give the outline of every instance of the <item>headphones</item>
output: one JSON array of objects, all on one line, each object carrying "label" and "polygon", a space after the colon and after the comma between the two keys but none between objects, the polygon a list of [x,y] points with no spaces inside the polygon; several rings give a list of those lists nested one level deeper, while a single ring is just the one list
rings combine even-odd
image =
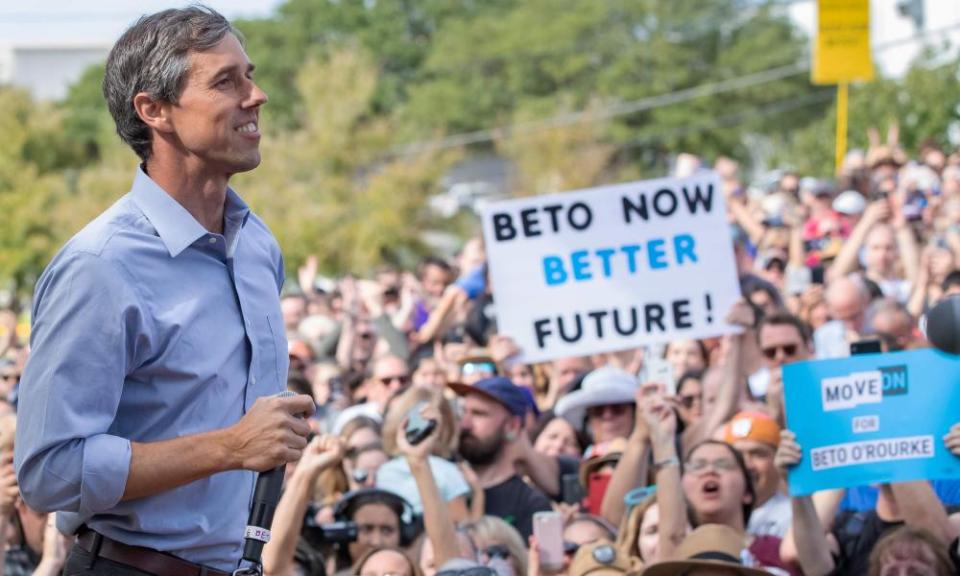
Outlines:
[{"label": "headphones", "polygon": [[342,496],[333,509],[334,516],[337,521],[350,522],[355,512],[362,506],[374,503],[386,505],[398,513],[400,527],[400,547],[409,547],[421,532],[422,524],[422,519],[420,515],[416,514],[411,504],[402,497],[392,492],[376,488],[362,488],[349,492]]}]

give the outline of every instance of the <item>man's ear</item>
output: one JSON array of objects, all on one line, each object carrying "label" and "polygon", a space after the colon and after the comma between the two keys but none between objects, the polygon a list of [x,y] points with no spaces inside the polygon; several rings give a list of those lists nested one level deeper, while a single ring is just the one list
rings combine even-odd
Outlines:
[{"label": "man's ear", "polygon": [[133,101],[134,108],[140,118],[148,127],[159,132],[172,132],[173,128],[169,114],[169,104],[155,99],[145,92],[140,92],[134,96]]},{"label": "man's ear", "polygon": [[511,442],[516,441],[522,431],[522,421],[519,417],[511,416],[505,423],[505,437],[507,441]]}]

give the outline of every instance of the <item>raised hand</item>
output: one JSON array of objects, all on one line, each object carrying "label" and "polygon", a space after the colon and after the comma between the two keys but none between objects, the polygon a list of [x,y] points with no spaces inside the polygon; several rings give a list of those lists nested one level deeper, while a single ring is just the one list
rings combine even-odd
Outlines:
[{"label": "raised hand", "polygon": [[13,514],[19,497],[19,492],[16,475],[13,463],[13,454],[5,451],[0,459],[0,514],[5,518]]},{"label": "raised hand", "polygon": [[489,348],[491,356],[498,365],[500,365],[511,357],[520,353],[520,349],[511,337],[500,335],[495,335],[490,338],[489,344]]},{"label": "raised hand", "polygon": [[942,437],[946,446],[955,456],[960,456],[960,422],[952,426],[947,434]]},{"label": "raised hand", "polygon": [[726,323],[739,326],[745,328],[753,328],[756,324],[756,313],[753,307],[742,298],[740,298],[732,305],[726,317]]},{"label": "raised hand", "polygon": [[641,387],[642,402],[640,412],[641,420],[649,431],[654,446],[673,443],[677,425],[675,413],[665,398],[663,385],[658,383],[645,383]]},{"label": "raised hand", "polygon": [[298,282],[302,291],[308,295],[314,293],[314,287],[317,275],[318,265],[317,259],[315,255],[309,255],[303,266],[298,268]]},{"label": "raised hand", "polygon": [[313,472],[317,473],[323,470],[339,464],[342,460],[344,453],[344,449],[341,441],[337,436],[331,435],[321,435],[313,438],[306,447],[300,460],[297,465],[297,469],[302,469],[308,472]]},{"label": "raised hand", "polygon": [[397,431],[396,440],[400,453],[404,455],[408,460],[420,462],[426,462],[432,452],[437,441],[438,436],[439,424],[441,416],[438,408],[430,403],[421,408],[420,415],[423,419],[435,420],[438,424],[430,434],[419,443],[415,445],[410,444],[407,440],[405,431],[409,418],[405,418]]},{"label": "raised hand", "polygon": [[780,442],[774,460],[775,465],[781,472],[785,476],[788,470],[799,463],[802,458],[802,451],[800,446],[796,441],[796,434],[789,430],[785,429],[781,431]]}]

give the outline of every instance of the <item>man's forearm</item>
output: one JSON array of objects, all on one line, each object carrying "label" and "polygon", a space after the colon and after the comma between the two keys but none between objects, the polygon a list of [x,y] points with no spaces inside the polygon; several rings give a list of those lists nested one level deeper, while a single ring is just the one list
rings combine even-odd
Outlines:
[{"label": "man's forearm", "polygon": [[159,494],[217,473],[242,467],[242,463],[237,460],[237,452],[231,449],[227,428],[158,442],[144,443],[131,442],[131,458],[130,467],[121,501],[127,501]]}]

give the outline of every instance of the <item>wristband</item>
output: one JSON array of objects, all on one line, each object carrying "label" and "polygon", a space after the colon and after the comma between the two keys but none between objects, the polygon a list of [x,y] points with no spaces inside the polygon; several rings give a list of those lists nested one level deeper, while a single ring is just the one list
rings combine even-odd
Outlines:
[{"label": "wristband", "polygon": [[678,466],[679,468],[680,462],[676,456],[672,456],[659,461],[654,463],[654,470],[655,474],[659,473],[662,469],[673,466]]}]

